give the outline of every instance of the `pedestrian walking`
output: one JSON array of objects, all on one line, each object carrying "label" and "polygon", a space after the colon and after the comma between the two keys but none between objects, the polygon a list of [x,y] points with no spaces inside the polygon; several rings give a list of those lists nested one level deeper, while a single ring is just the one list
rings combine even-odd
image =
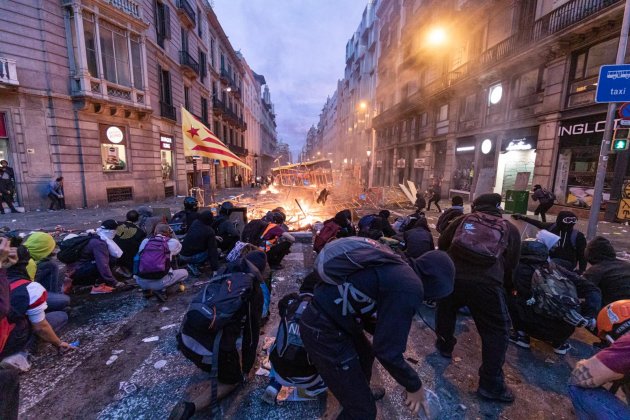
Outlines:
[{"label": "pedestrian walking", "polygon": [[436,207],[438,212],[441,213],[441,207],[439,206],[439,202],[441,199],[441,186],[439,182],[440,181],[436,181],[429,190],[429,199],[427,203],[427,211],[430,211],[431,205],[431,203],[434,203]]},{"label": "pedestrian walking", "polygon": [[554,204],[555,198],[555,194],[547,189],[541,188],[543,187],[539,184],[534,185],[532,199],[533,201],[537,201],[539,204],[533,213],[537,216],[540,215],[541,221],[546,223],[546,214]]},{"label": "pedestrian walking", "polygon": [[503,402],[511,402],[515,399],[512,391],[505,383],[502,369],[509,341],[510,320],[507,308],[504,279],[510,279],[519,259],[521,239],[518,229],[501,216],[501,194],[483,194],[474,200],[471,214],[455,219],[441,235],[438,242],[439,249],[447,251],[453,260],[456,270],[454,292],[438,302],[436,317],[437,349],[444,358],[451,358],[454,347],[457,341],[454,335],[458,309],[466,305],[470,311],[482,341],[482,364],[479,370],[480,379],[477,394],[482,398]]},{"label": "pedestrian walking", "polygon": [[51,200],[49,208],[49,211],[54,211],[56,206],[58,210],[65,210],[65,201],[63,181],[64,179],[63,177],[59,177],[49,183],[48,196]]}]

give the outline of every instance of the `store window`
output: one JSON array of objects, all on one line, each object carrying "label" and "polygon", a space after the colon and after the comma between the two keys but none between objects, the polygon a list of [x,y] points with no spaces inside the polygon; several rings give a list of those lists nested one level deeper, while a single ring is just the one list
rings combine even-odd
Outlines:
[{"label": "store window", "polygon": [[173,138],[169,136],[160,136],[160,149],[161,161],[162,177],[164,181],[171,180],[173,179]]},{"label": "store window", "polygon": [[5,160],[9,161],[8,150],[9,139],[8,138],[8,131],[7,126],[6,117],[5,113],[0,113],[0,160]]},{"label": "store window", "polygon": [[467,192],[471,191],[474,175],[475,152],[476,148],[476,141],[475,137],[466,137],[457,140],[455,151],[456,159],[456,167],[454,170],[452,178],[452,189],[456,191]]},{"label": "store window", "polygon": [[99,127],[99,133],[101,145],[101,154],[103,171],[107,172],[114,171],[124,171],[128,170],[127,150],[126,149],[128,141],[126,128],[122,126],[100,124]]}]

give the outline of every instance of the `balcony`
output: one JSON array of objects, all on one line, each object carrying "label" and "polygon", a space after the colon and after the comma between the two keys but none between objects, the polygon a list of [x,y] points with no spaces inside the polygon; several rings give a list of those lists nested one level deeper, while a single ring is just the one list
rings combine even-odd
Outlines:
[{"label": "balcony", "polygon": [[137,19],[142,20],[142,9],[140,5],[137,1],[131,0],[104,0],[104,2],[109,4],[115,8]]},{"label": "balcony", "polygon": [[245,157],[248,155],[248,150],[245,148],[231,144],[228,145],[228,146],[230,150],[231,151],[238,156]]},{"label": "balcony", "polygon": [[223,114],[226,108],[224,103],[220,100],[215,98],[214,100],[213,98],[213,107],[212,109],[214,114],[219,116]]},{"label": "balcony", "polygon": [[199,73],[199,65],[197,61],[186,51],[180,51],[180,65],[182,66],[182,70],[190,77],[196,77]]},{"label": "balcony", "polygon": [[15,86],[19,86],[19,82],[17,76],[16,65],[16,61],[8,58],[0,57],[0,84],[3,84]]},{"label": "balcony", "polygon": [[220,80],[227,84],[232,85],[234,84],[233,80],[230,74],[225,68],[221,68],[220,75]]},{"label": "balcony", "polygon": [[186,0],[177,0],[178,13],[183,20],[187,20],[190,25],[195,27],[196,21],[196,14],[194,9],[192,5]]},{"label": "balcony", "polygon": [[175,107],[170,104],[160,101],[160,114],[162,117],[170,119],[170,120],[177,121],[176,112],[176,111]]}]

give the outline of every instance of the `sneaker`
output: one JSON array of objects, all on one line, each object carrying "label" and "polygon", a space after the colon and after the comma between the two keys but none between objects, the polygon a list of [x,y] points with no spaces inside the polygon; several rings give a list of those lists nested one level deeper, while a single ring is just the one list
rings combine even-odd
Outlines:
[{"label": "sneaker", "polygon": [[431,299],[428,299],[423,302],[425,306],[432,309],[436,308],[437,304],[435,300]]},{"label": "sneaker", "polygon": [[320,381],[316,384],[310,387],[304,389],[304,393],[305,395],[310,397],[314,397],[322,393],[327,391],[327,387],[323,381],[324,380]]},{"label": "sneaker", "polygon": [[195,406],[193,403],[185,401],[179,401],[174,407],[169,415],[168,420],[186,420],[191,418],[195,413]]},{"label": "sneaker", "polygon": [[571,345],[567,343],[564,343],[559,346],[554,348],[554,353],[558,354],[559,355],[566,355],[569,350],[571,349]]},{"label": "sneaker", "polygon": [[509,341],[513,343],[522,348],[530,349],[530,337],[526,334],[516,331],[515,331],[510,334]]},{"label": "sneaker", "polygon": [[102,294],[112,293],[115,289],[105,284],[99,284],[101,285],[93,286],[90,293],[91,295]]},{"label": "sneaker", "polygon": [[160,291],[154,290],[153,293],[159,301],[163,303],[167,301],[167,295],[164,291]]},{"label": "sneaker", "polygon": [[0,368],[9,369],[14,369],[20,372],[27,372],[31,369],[31,364],[28,359],[29,355],[25,352],[19,352],[3,359],[0,363]]},{"label": "sneaker", "polygon": [[508,386],[504,386],[503,390],[500,392],[492,392],[479,387],[477,391],[477,395],[482,398],[488,400],[506,403],[511,403],[514,401],[515,397],[512,391]]},{"label": "sneaker", "polygon": [[279,392],[276,388],[271,385],[270,385],[268,386],[267,386],[262,396],[262,401],[270,405],[274,405],[276,404],[277,396]]},{"label": "sneaker", "polygon": [[370,388],[372,397],[374,401],[378,401],[384,398],[385,394],[385,388],[381,386],[371,386]]},{"label": "sneaker", "polygon": [[450,351],[446,349],[441,345],[437,343],[436,342],[435,346],[441,356],[448,359],[452,359],[452,350],[450,350]]}]

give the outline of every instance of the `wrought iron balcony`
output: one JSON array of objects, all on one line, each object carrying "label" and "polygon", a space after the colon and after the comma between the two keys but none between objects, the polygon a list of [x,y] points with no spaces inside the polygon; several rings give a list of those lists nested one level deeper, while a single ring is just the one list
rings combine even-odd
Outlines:
[{"label": "wrought iron balcony", "polygon": [[104,2],[109,4],[116,8],[133,17],[137,19],[142,19],[142,10],[141,6],[138,1],[130,0],[104,0]]},{"label": "wrought iron balcony", "polygon": [[17,86],[20,84],[17,77],[16,64],[15,60],[3,57],[0,57],[0,84],[5,84]]},{"label": "wrought iron balcony", "polygon": [[175,121],[177,120],[175,107],[170,104],[160,101],[160,114],[161,116],[172,120]]},{"label": "wrought iron balcony", "polygon": [[233,83],[233,81],[231,76],[227,70],[228,69],[222,68],[221,67],[220,75],[221,79],[225,82],[230,84],[231,86]]},{"label": "wrought iron balcony", "polygon": [[188,69],[190,73],[194,73],[195,76],[199,74],[199,65],[197,61],[186,51],[180,51],[180,63],[184,70]]},{"label": "wrought iron balcony", "polygon": [[225,110],[225,104],[220,100],[215,98],[214,100],[213,98],[213,112],[217,115],[222,115]]},{"label": "wrought iron balcony", "polygon": [[192,25],[194,26],[196,22],[196,14],[194,9],[192,5],[186,0],[177,0],[178,12],[181,16],[187,18]]},{"label": "wrought iron balcony", "polygon": [[236,145],[230,144],[228,146],[230,150],[231,151],[237,155],[239,156],[243,156],[244,157],[248,155],[248,151],[247,149]]}]

